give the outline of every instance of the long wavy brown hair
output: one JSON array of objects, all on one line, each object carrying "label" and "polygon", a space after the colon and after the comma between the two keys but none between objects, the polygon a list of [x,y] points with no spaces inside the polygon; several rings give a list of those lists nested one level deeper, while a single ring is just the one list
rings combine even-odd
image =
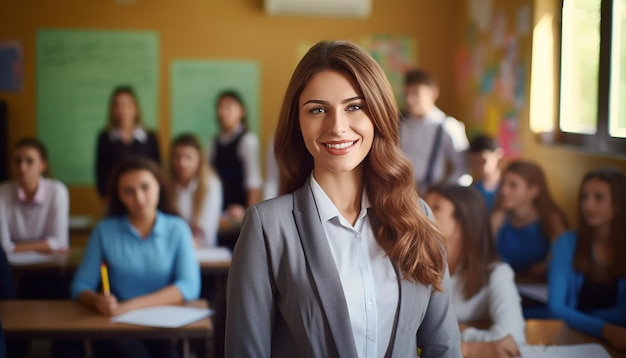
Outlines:
[{"label": "long wavy brown hair", "polygon": [[304,185],[313,168],[313,158],[306,149],[302,135],[299,130],[299,114],[298,105],[301,93],[311,78],[322,71],[338,71],[351,77],[357,84],[365,100],[374,128],[373,146],[363,163],[364,168],[363,177],[366,192],[372,205],[372,211],[377,222],[375,235],[378,242],[406,279],[432,285],[439,291],[446,266],[445,253],[445,239],[436,226],[423,212],[413,182],[412,166],[399,147],[399,112],[390,84],[382,69],[366,51],[354,44],[347,42],[332,42],[322,41],[313,46],[298,64],[289,83],[279,117],[275,138],[275,152],[280,171],[281,193],[290,193]]},{"label": "long wavy brown hair", "polygon": [[[563,212],[553,199],[548,188],[546,179],[543,171],[540,166],[530,161],[524,160],[516,160],[509,164],[502,173],[501,178],[502,182],[508,173],[513,173],[523,178],[528,186],[536,186],[538,189],[538,193],[533,202],[533,206],[538,213],[539,222],[541,231],[544,236],[552,240],[561,233],[557,230],[555,223],[555,217],[562,222],[564,227],[568,227],[568,222]],[[499,189],[496,195],[496,200],[494,208],[496,210],[502,209],[502,197]]]},{"label": "long wavy brown hair", "polygon": [[[609,281],[622,277],[626,277],[626,239],[624,235],[626,231],[626,176],[622,170],[610,167],[606,167],[593,170],[586,174],[581,183],[579,191],[578,207],[579,221],[578,239],[574,259],[574,268],[578,271],[599,281]],[[592,179],[596,179],[607,183],[610,188],[611,202],[614,214],[610,224],[609,244],[615,258],[608,266],[603,267],[595,263],[592,256],[592,246],[595,233],[594,228],[587,223],[582,212],[583,188],[586,182]]]},{"label": "long wavy brown hair", "polygon": [[[215,174],[209,165],[200,141],[196,136],[190,133],[185,133],[180,135],[172,142],[170,150],[170,166],[169,171],[171,183],[171,188],[174,188],[174,184],[180,180],[178,175],[175,170],[173,163],[173,159],[174,149],[179,146],[191,147],[197,151],[199,156],[199,164],[195,176],[198,183],[197,188],[193,194],[192,207],[192,216],[190,222],[194,225],[199,225],[199,221],[204,209],[206,194],[209,190],[209,184],[208,179]],[[175,191],[171,189],[172,198],[171,202],[175,204]]]},{"label": "long wavy brown hair", "polygon": [[428,193],[437,193],[451,202],[454,208],[454,219],[461,229],[462,253],[456,273],[461,277],[463,295],[467,301],[488,284],[491,272],[495,263],[499,261],[498,255],[490,228],[489,213],[483,197],[477,190],[471,187],[464,187],[457,185],[444,185],[429,188]]}]

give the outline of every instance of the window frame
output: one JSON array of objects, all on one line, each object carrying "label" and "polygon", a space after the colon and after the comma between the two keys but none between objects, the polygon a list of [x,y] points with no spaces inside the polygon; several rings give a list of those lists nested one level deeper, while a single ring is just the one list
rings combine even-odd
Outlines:
[{"label": "window frame", "polygon": [[[598,99],[596,117],[596,134],[586,134],[574,133],[562,131],[560,127],[561,115],[560,107],[561,103],[560,95],[557,99],[558,103],[557,110],[557,125],[555,129],[558,137],[558,141],[564,144],[572,145],[592,151],[604,153],[615,153],[626,154],[626,138],[611,137],[609,133],[610,99],[611,73],[611,66],[613,27],[613,2],[618,0],[601,0],[600,11],[601,16],[600,25],[600,42],[599,46]],[[562,62],[561,49],[563,38],[562,39],[563,14],[564,2],[569,0],[561,0],[560,15],[559,56],[558,61],[560,69]],[[560,92],[561,86],[561,71],[558,71],[558,87]]]}]

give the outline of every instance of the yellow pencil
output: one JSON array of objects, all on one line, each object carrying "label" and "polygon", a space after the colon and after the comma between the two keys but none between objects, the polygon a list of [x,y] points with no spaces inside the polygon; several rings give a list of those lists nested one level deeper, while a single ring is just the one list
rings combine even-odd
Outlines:
[{"label": "yellow pencil", "polygon": [[110,288],[109,284],[108,271],[107,267],[105,263],[101,263],[100,269],[101,273],[102,283],[103,292],[106,296],[110,295]]}]

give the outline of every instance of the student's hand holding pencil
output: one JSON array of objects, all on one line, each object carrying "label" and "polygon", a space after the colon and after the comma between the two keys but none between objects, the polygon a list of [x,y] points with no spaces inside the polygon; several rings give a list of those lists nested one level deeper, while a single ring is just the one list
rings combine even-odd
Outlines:
[{"label": "student's hand holding pencil", "polygon": [[93,303],[95,307],[98,312],[104,315],[110,316],[114,316],[118,314],[120,305],[115,296],[111,294],[97,294],[95,298]]}]

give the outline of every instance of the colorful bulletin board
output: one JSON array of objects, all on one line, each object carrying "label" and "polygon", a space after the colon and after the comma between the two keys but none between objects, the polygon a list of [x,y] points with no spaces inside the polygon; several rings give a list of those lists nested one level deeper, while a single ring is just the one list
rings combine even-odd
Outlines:
[{"label": "colorful bulletin board", "polygon": [[259,119],[259,89],[260,85],[259,66],[256,62],[248,61],[181,61],[174,61],[171,67],[171,132],[173,137],[185,132],[195,133],[203,142],[206,147],[219,132],[219,126],[216,114],[216,100],[219,93],[225,90],[234,90],[240,94],[245,104],[247,112],[246,122],[248,129],[258,134],[260,126]]},{"label": "colorful bulletin board", "polygon": [[54,30],[40,30],[37,35],[36,81],[37,123],[37,135],[47,146],[51,171],[53,176],[68,185],[91,185],[94,181],[97,134],[106,126],[109,98],[113,88],[121,84],[133,86],[138,96],[143,123],[149,128],[155,129],[158,116],[158,70],[159,62],[158,35],[153,32],[118,31]]},{"label": "colorful bulletin board", "polygon": [[531,2],[519,2],[515,4],[510,2],[487,0],[466,0],[470,20],[467,25],[464,38],[457,52],[455,62],[457,82],[457,91],[459,98],[464,104],[467,120],[466,125],[470,137],[478,133],[485,133],[498,139],[507,157],[518,157],[521,152],[521,141],[519,133],[521,112],[527,107],[528,101],[526,97],[527,73],[527,65],[524,52],[524,41],[528,40],[531,29]]},{"label": "colorful bulletin board", "polygon": [[397,102],[400,107],[404,106],[404,77],[407,71],[416,66],[417,46],[411,37],[400,35],[374,35],[363,38],[361,42],[362,46],[366,49],[379,64],[385,72],[392,86]]},{"label": "colorful bulletin board", "polygon": [[23,65],[21,45],[20,41],[4,41],[0,40],[0,92],[11,92],[16,93],[22,91],[23,77]]}]

